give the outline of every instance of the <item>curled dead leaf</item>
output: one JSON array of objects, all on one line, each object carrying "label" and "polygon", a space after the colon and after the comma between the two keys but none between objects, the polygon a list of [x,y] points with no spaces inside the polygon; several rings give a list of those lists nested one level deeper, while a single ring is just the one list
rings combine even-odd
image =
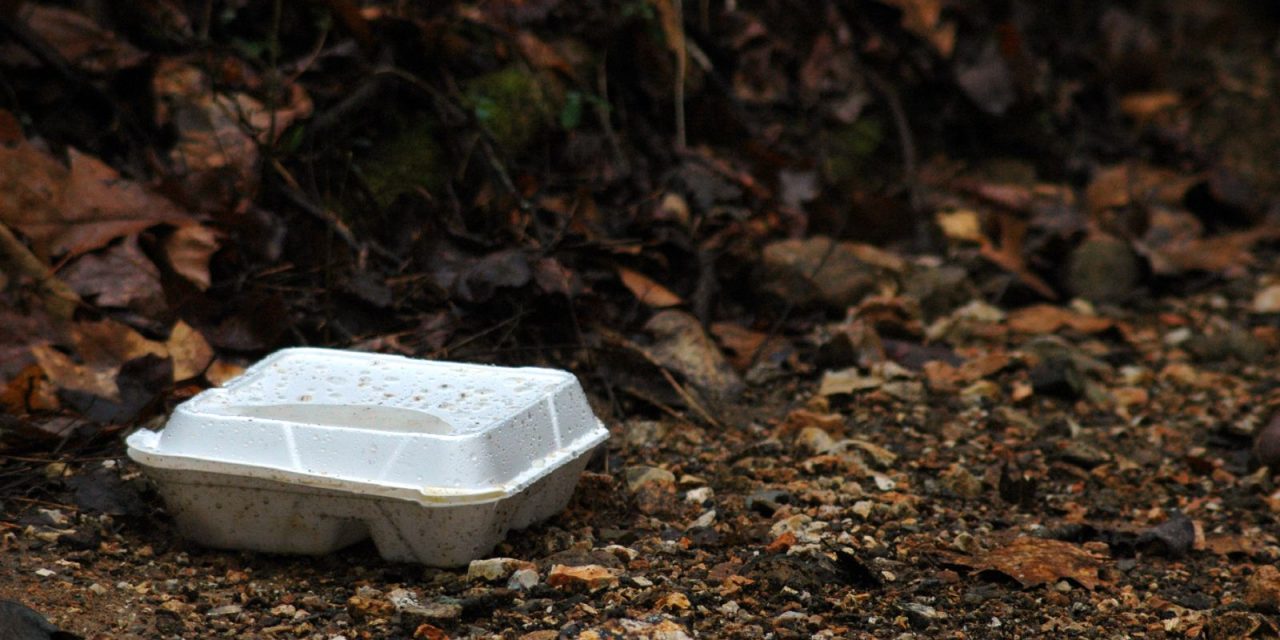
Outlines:
[{"label": "curled dead leaf", "polygon": [[617,267],[617,272],[623,284],[639,300],[648,306],[655,308],[666,308],[683,304],[682,298],[657,282],[638,272],[622,266]]}]

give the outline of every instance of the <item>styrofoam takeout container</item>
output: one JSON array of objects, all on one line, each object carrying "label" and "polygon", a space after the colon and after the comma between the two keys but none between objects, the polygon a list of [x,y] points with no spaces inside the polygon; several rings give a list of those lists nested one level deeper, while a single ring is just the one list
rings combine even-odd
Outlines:
[{"label": "styrofoam takeout container", "polygon": [[178,406],[163,431],[139,430],[127,439],[128,453],[153,479],[183,535],[206,546],[286,553],[325,554],[371,536],[383,558],[454,567],[486,554],[511,530],[525,527],[563,510],[592,449],[608,438],[608,432],[593,414],[575,377],[568,372],[536,368],[511,368],[418,360],[397,356],[298,347],[273,354],[221,388],[208,389]]}]

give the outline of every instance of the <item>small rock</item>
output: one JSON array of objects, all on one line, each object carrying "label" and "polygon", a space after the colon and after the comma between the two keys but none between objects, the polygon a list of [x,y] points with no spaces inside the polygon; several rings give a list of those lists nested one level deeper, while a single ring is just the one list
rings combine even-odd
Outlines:
[{"label": "small rock", "polygon": [[661,421],[651,420],[631,420],[623,424],[623,440],[625,444],[636,447],[643,446],[656,446],[666,435],[668,431],[667,425]]},{"label": "small rock", "polygon": [[703,504],[714,497],[714,490],[710,487],[700,487],[688,491],[685,496],[684,500],[689,503],[696,504]]},{"label": "small rock", "polygon": [[1246,363],[1256,363],[1267,357],[1268,349],[1265,343],[1250,332],[1238,326],[1233,326],[1223,331],[1210,335],[1197,335],[1185,341],[1185,349],[1201,361],[1219,361],[1233,358]]},{"label": "small rock", "polygon": [[598,565],[572,566],[554,565],[548,574],[547,583],[552,587],[571,589],[584,589],[592,591],[617,585],[619,580],[617,573],[606,567]]},{"label": "small rock", "polygon": [[861,258],[858,245],[848,242],[836,242],[826,237],[817,236],[807,239],[791,239],[774,242],[766,246],[762,253],[763,274],[761,287],[765,292],[796,305],[822,304],[835,309],[842,309],[855,305],[867,294],[873,292],[882,281],[881,271]]},{"label": "small rock", "polygon": [[874,506],[874,502],[867,500],[862,500],[855,502],[851,509],[853,513],[864,519],[868,518],[871,513]]},{"label": "small rock", "polygon": [[1073,251],[1069,259],[1066,277],[1066,286],[1073,295],[1095,302],[1116,303],[1130,298],[1142,279],[1142,267],[1140,259],[1127,242],[1113,237],[1100,236],[1085,241]]},{"label": "small rock", "polygon": [[675,475],[669,471],[660,468],[645,466],[635,466],[626,468],[624,472],[625,481],[629,490],[635,492],[648,485],[655,484],[668,485],[674,488],[675,482]]},{"label": "small rock", "polygon": [[44,578],[48,578],[57,575],[56,572],[45,568],[41,568],[34,571],[35,575]]},{"label": "small rock", "polygon": [[1252,307],[1254,312],[1259,313],[1280,313],[1280,284],[1273,284],[1258,291],[1253,298]]},{"label": "small rock", "polygon": [[1280,413],[1277,413],[1271,420],[1257,435],[1253,448],[1253,454],[1259,464],[1270,467],[1273,472],[1280,469]]},{"label": "small rock", "polygon": [[1254,574],[1248,579],[1245,596],[1245,602],[1251,608],[1262,612],[1273,613],[1280,611],[1280,570],[1271,565],[1261,564],[1256,566]]},{"label": "small rock", "polygon": [[796,437],[796,444],[805,449],[815,454],[823,454],[832,451],[836,446],[834,439],[825,431],[821,428],[809,426],[802,429]]},{"label": "small rock", "polygon": [[699,527],[710,527],[716,522],[717,513],[715,509],[709,509],[698,517],[695,521],[690,524],[688,528],[691,529]]},{"label": "small rock", "polygon": [[449,620],[459,618],[462,613],[462,604],[446,600],[439,600],[421,604],[416,594],[406,589],[395,589],[388,594],[387,598],[394,607],[396,612],[414,619],[441,620]]},{"label": "small rock", "polygon": [[499,557],[471,561],[468,567],[467,576],[468,580],[498,581],[507,578],[516,571],[522,569],[533,569],[535,564],[513,558]]},{"label": "small rock", "polygon": [[957,496],[968,499],[974,499],[980,497],[984,492],[982,480],[958,464],[954,464],[941,474],[940,480],[941,486]]},{"label": "small rock", "polygon": [[512,573],[507,584],[507,588],[517,590],[528,590],[539,584],[540,580],[538,573],[533,569],[518,569]]},{"label": "small rock", "polygon": [[784,504],[791,504],[794,500],[793,496],[785,490],[757,490],[747,497],[745,505],[748,510],[770,517]]},{"label": "small rock", "polygon": [[655,467],[637,466],[624,469],[624,475],[627,486],[634,497],[636,508],[644,514],[654,515],[670,511],[676,507],[676,494],[675,477],[671,472]]},{"label": "small rock", "polygon": [[1111,460],[1111,453],[1080,440],[1067,440],[1059,443],[1057,452],[1054,457],[1068,463],[1087,469],[1092,469]]},{"label": "small rock", "polygon": [[244,609],[239,605],[233,604],[223,605],[224,606],[215,607],[206,612],[206,617],[214,618],[221,617],[238,615]]}]

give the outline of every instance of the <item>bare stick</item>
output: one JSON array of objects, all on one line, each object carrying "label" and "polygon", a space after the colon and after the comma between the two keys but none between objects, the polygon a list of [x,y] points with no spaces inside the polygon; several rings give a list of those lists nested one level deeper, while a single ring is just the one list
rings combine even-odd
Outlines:
[{"label": "bare stick", "polygon": [[48,267],[21,242],[5,224],[0,223],[0,257],[17,272],[32,278],[39,289],[43,303],[50,314],[60,320],[70,320],[81,301],[80,297],[67,285],[55,276]]}]

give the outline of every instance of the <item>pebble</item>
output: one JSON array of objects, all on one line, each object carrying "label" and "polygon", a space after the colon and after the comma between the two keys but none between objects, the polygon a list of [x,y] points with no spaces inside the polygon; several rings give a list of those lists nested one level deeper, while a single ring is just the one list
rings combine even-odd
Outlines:
[{"label": "pebble", "polygon": [[1127,242],[1110,236],[1100,236],[1085,241],[1074,250],[1069,258],[1066,277],[1066,286],[1073,295],[1095,302],[1117,303],[1130,298],[1142,279],[1141,261]]},{"label": "pebble", "polygon": [[633,466],[624,470],[625,481],[629,490],[634,492],[647,485],[654,484],[675,485],[675,475],[669,471],[657,467],[641,466]]},{"label": "pebble", "polygon": [[1277,413],[1270,421],[1257,435],[1253,448],[1253,454],[1259,464],[1270,467],[1273,472],[1280,469],[1280,413]]},{"label": "pebble", "polygon": [[507,588],[517,590],[528,590],[539,584],[540,580],[539,576],[536,570],[532,569],[518,569],[512,573],[507,584]]},{"label": "pebble", "polygon": [[691,490],[686,493],[684,500],[689,503],[696,504],[703,504],[710,500],[714,497],[714,490],[709,487],[701,487]]},{"label": "pebble", "polygon": [[803,448],[815,454],[825,454],[835,449],[836,445],[835,441],[827,432],[820,428],[811,426],[803,428],[796,437],[796,443]]},{"label": "pebble", "polygon": [[561,565],[554,565],[548,575],[547,584],[554,587],[571,589],[584,588],[592,591],[617,585],[619,578],[615,572],[606,567],[599,565],[569,566]]},{"label": "pebble", "polygon": [[1253,311],[1257,313],[1276,313],[1280,312],[1280,284],[1272,284],[1258,291],[1253,298],[1252,307]]},{"label": "pebble", "polygon": [[493,558],[474,560],[469,563],[467,574],[467,580],[497,581],[507,578],[517,571],[523,569],[534,569],[533,563],[514,558],[499,557]]},{"label": "pebble", "polygon": [[771,243],[764,247],[762,254],[763,275],[761,288],[774,296],[798,305],[822,304],[835,309],[842,309],[854,305],[881,284],[882,280],[879,270],[859,257],[856,245],[848,242],[836,242],[827,237],[816,236],[808,239],[788,239]]},{"label": "pebble", "polygon": [[1280,570],[1271,565],[1262,564],[1256,566],[1254,574],[1249,577],[1244,598],[1247,605],[1255,610],[1271,613],[1280,611]]},{"label": "pebble", "polygon": [[241,613],[243,609],[240,605],[232,604],[211,608],[206,614],[206,617],[214,618],[228,616],[233,616]]}]

